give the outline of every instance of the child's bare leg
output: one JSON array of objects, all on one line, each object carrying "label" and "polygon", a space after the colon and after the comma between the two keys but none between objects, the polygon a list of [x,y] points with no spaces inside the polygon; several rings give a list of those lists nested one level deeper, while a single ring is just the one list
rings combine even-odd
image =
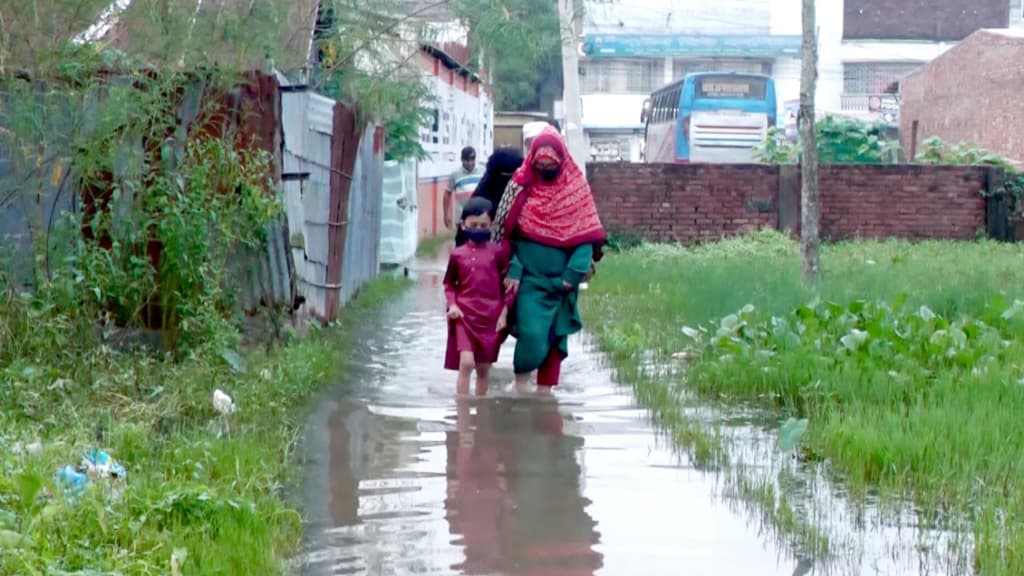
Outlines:
[{"label": "child's bare leg", "polygon": [[464,351],[460,353],[460,363],[457,384],[457,393],[461,395],[468,394],[471,375],[475,368],[475,361],[473,351]]},{"label": "child's bare leg", "polygon": [[476,372],[477,376],[476,383],[476,395],[486,395],[489,387],[489,375],[491,364],[487,364],[481,363],[476,366]]}]

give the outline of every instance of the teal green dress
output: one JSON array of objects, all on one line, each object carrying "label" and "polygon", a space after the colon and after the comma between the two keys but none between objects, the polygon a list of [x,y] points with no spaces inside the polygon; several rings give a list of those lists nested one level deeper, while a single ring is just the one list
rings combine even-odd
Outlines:
[{"label": "teal green dress", "polygon": [[[578,286],[590,269],[593,257],[593,245],[587,244],[571,249],[555,248],[516,238],[512,243],[513,252],[508,276],[521,282],[516,300],[513,333],[517,339],[513,361],[515,374],[524,374],[537,370],[555,347],[559,350],[564,359],[568,354],[568,336],[582,330],[582,323],[578,308]],[[562,282],[568,283],[571,287],[567,290]]]}]

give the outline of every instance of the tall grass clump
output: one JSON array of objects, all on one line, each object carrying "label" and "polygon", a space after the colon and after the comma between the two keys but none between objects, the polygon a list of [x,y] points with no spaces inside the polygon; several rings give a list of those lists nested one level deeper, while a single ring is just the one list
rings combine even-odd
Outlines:
[{"label": "tall grass clump", "polygon": [[975,570],[986,575],[1024,573],[1024,530],[1019,528],[1024,517],[1024,423],[1019,417],[1024,407],[1024,251],[1017,245],[986,242],[850,242],[824,248],[822,280],[815,293],[801,283],[798,245],[773,231],[750,236],[697,247],[645,246],[605,259],[584,303],[585,314],[618,365],[635,365],[651,352],[666,362],[673,355],[689,359],[678,382],[661,382],[665,387],[677,385],[716,404],[754,406],[779,419],[794,418],[808,422],[800,452],[805,460],[825,461],[854,494],[912,499],[926,521],[947,526],[969,524],[974,534]]}]

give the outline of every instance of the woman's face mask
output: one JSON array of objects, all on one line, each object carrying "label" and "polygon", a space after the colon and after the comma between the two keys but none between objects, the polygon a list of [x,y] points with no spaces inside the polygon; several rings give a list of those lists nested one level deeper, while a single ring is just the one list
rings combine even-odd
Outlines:
[{"label": "woman's face mask", "polygon": [[537,168],[537,172],[540,177],[545,181],[550,182],[556,180],[560,172],[560,168],[557,166],[553,167]]},{"label": "woman's face mask", "polygon": [[560,164],[557,159],[556,152],[549,147],[542,147],[537,154],[537,158],[533,165],[534,171],[545,181],[550,182],[555,180],[558,176],[560,172]]}]

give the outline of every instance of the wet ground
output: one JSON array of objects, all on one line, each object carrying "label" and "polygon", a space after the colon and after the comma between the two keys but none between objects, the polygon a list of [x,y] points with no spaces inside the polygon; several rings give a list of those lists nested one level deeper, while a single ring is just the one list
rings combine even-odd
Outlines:
[{"label": "wet ground", "polygon": [[[774,537],[757,514],[729,499],[720,475],[699,471],[660,439],[628,389],[615,384],[596,347],[585,336],[572,340],[562,383],[552,396],[518,395],[511,388],[511,347],[504,349],[487,398],[455,397],[454,374],[441,370],[445,340],[440,263],[421,265],[416,287],[389,305],[358,351],[363,366],[349,382],[319,400],[307,438],[307,547],[302,573],[313,575],[360,574],[380,575],[443,574],[565,576],[602,575],[794,575],[814,573],[874,574],[925,574],[918,559],[898,562],[887,537],[856,551],[838,571],[794,558],[793,547]],[[860,530],[881,535],[881,528],[868,526]]]}]

